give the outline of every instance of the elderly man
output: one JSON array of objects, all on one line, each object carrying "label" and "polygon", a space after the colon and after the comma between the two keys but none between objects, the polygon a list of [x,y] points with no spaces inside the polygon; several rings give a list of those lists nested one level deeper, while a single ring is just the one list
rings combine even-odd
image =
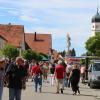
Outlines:
[{"label": "elderly man", "polygon": [[63,93],[64,81],[65,69],[63,65],[62,66],[62,61],[60,60],[59,59],[58,63],[55,68],[55,74],[57,81],[57,92],[55,93],[59,93],[60,85],[61,83],[61,93]]},{"label": "elderly man", "polygon": [[6,77],[8,78],[8,82],[9,94],[9,100],[21,100],[21,90],[23,87],[23,82],[25,78],[26,75],[25,70],[23,66],[24,60],[23,62],[23,58],[19,57],[17,57],[15,62],[11,63],[8,67],[7,71],[6,72]]}]

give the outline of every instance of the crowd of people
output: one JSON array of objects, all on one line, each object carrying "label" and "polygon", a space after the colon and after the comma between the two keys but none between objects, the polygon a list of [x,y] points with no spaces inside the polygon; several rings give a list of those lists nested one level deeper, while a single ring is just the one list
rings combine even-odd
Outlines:
[{"label": "crowd of people", "polygon": [[[21,95],[22,89],[26,89],[26,83],[30,77],[33,83],[34,81],[34,91],[37,92],[37,91],[42,92],[42,84],[48,83],[49,84],[52,86],[56,86],[56,93],[59,94],[61,92],[63,94],[65,86],[66,87],[71,87],[73,92],[73,95],[80,94],[79,85],[81,75],[82,77],[82,82],[84,82],[84,77],[85,67],[84,69],[82,65],[82,68],[77,65],[79,64],[71,63],[67,62],[67,64],[64,60],[60,59],[59,59],[53,62],[52,63],[48,61],[44,62],[41,62],[33,61],[29,63],[29,62],[25,60],[21,57],[17,57],[15,61],[9,61],[5,59],[0,59],[0,100],[2,100],[3,90],[3,88],[4,86],[9,88],[9,100],[21,100]],[[49,76],[49,81],[48,79]]]}]

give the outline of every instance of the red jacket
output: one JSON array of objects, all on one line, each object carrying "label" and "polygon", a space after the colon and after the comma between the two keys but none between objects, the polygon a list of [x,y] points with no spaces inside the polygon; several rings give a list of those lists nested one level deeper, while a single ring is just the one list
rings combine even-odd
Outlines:
[{"label": "red jacket", "polygon": [[35,65],[35,66],[32,67],[32,74],[37,75],[38,74],[42,74],[42,72],[40,68],[40,67]]},{"label": "red jacket", "polygon": [[60,64],[58,64],[55,69],[55,75],[57,79],[63,79],[64,77],[65,71],[64,66],[63,66]]}]

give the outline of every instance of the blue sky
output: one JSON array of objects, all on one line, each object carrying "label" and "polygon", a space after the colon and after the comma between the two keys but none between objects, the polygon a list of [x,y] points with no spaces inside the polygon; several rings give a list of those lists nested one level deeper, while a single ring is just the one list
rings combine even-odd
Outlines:
[{"label": "blue sky", "polygon": [[91,36],[91,18],[95,15],[97,8],[97,2],[99,6],[99,0],[98,1],[96,0],[0,0],[0,23],[2,24],[6,24],[10,23],[15,24],[20,24],[25,26],[25,32],[33,32],[34,34],[35,30],[37,33],[41,33],[52,34],[52,47],[57,50],[60,51],[66,50],[67,48],[67,43],[66,39],[67,33],[70,33],[71,41],[71,48],[75,48],[76,52],[78,56],[85,52],[85,43],[87,39]]}]

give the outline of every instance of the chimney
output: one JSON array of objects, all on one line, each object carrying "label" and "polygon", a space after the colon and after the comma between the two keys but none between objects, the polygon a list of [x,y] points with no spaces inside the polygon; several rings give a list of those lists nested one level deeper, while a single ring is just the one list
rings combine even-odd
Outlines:
[{"label": "chimney", "polygon": [[11,23],[8,23],[7,28],[7,32],[9,32],[11,28]]},{"label": "chimney", "polygon": [[8,25],[11,25],[11,23],[8,23]]},{"label": "chimney", "polygon": [[35,31],[34,40],[34,41],[38,40],[36,38],[36,33]]}]

